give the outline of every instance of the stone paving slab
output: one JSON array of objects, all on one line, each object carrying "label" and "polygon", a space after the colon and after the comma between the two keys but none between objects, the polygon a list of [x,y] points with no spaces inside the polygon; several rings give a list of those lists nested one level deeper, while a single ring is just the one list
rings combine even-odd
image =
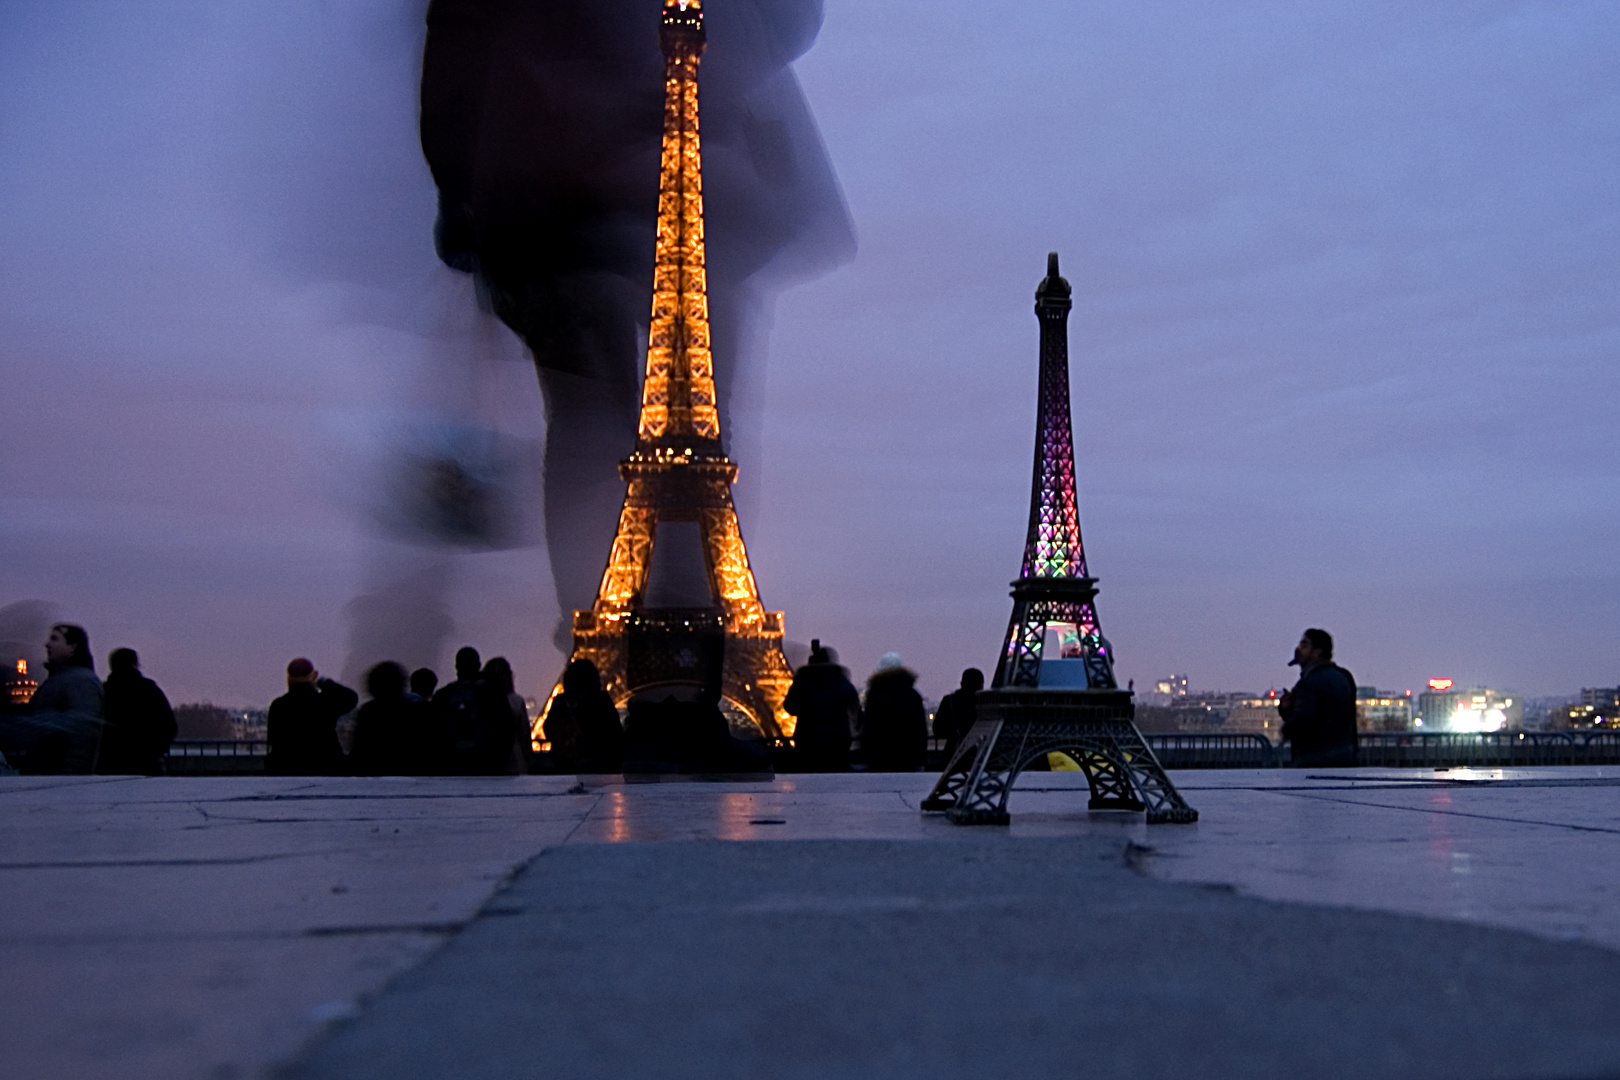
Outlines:
[{"label": "stone paving slab", "polygon": [[1041,840],[978,835],[939,843],[827,841],[569,846],[544,853],[493,901],[503,917],[478,920],[283,1075],[292,1080],[396,1080],[403,1077],[712,1078],[1205,1077],[1465,1078],[1605,1075],[1620,1071],[1620,1034],[1611,1005],[1620,988],[1620,954],[1459,924],[1257,900],[1216,888],[1161,883],[1133,871],[1118,845],[1096,837]]},{"label": "stone paving slab", "polygon": [[[1620,949],[1620,769],[1197,771],[1174,776],[1203,817],[1197,826],[1146,826],[1140,815],[1086,812],[1083,780],[1072,774],[1027,774],[1014,795],[1010,828],[960,829],[916,809],[933,779],[920,774],[781,777],[772,783],[635,783],[566,777],[442,779],[172,778],[0,778],[0,1076],[248,1078],[289,1060],[331,1024],[388,1004],[391,982],[484,933],[484,923],[515,919],[495,893],[521,869],[579,849],[612,862],[614,851],[695,850],[724,839],[777,850],[834,840],[883,863],[876,840],[954,852],[964,843],[992,850],[1061,842],[1096,845],[1097,866],[1131,866],[1132,889],[1170,882],[1222,883],[1252,897],[1444,919],[1539,935],[1502,948],[1555,948],[1537,961],[1562,971],[1570,961],[1558,941]],[[654,894],[686,873],[675,857],[641,866],[635,888]],[[713,914],[673,911],[654,918],[706,927]],[[814,951],[794,962],[817,979]],[[592,869],[590,881],[624,872]]]}]

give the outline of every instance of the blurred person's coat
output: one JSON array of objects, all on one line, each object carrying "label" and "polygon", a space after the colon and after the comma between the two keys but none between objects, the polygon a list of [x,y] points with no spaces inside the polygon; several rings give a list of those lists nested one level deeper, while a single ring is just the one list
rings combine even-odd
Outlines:
[{"label": "blurred person's coat", "polygon": [[861,707],[859,693],[848,678],[846,670],[835,662],[808,663],[799,669],[784,701],[784,710],[798,719],[793,734],[798,767],[809,772],[844,771],[848,769],[852,736],[860,727]]},{"label": "blurred person's coat", "polygon": [[861,736],[863,756],[869,771],[918,771],[926,766],[927,730],[926,711],[920,695],[914,687],[916,674],[902,667],[878,670],[868,679]]},{"label": "blurred person's coat", "polygon": [[178,730],[174,712],[165,694],[156,683],[136,670],[113,670],[103,683],[105,720],[96,770],[100,774],[120,775],[129,774],[155,776],[163,773],[163,761]]},{"label": "blurred person's coat", "polygon": [[13,766],[24,773],[87,774],[94,771],[103,728],[103,690],[101,681],[89,666],[62,661],[44,664],[49,676],[34,692],[29,712],[7,718],[0,726],[0,752],[5,753]]},{"label": "blurred person's coat", "polygon": [[351,772],[363,776],[403,776],[430,775],[444,756],[438,734],[435,714],[429,702],[414,694],[372,699],[361,706],[357,712],[349,761]]}]

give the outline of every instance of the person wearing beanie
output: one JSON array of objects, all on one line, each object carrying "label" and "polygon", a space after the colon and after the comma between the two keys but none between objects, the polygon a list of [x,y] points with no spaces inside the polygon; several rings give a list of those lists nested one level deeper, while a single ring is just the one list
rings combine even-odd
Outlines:
[{"label": "person wearing beanie", "polygon": [[268,754],[265,769],[270,775],[343,775],[346,771],[346,760],[336,734],[337,721],[355,708],[359,699],[356,692],[329,679],[320,678],[310,659],[298,658],[289,663],[287,669],[288,692],[271,702],[267,719]]},{"label": "person wearing beanie", "polygon": [[889,652],[879,660],[878,669],[868,679],[864,710],[865,721],[861,734],[862,751],[868,771],[918,771],[926,766],[927,740],[926,710],[915,686],[916,674],[905,668],[899,653]]}]

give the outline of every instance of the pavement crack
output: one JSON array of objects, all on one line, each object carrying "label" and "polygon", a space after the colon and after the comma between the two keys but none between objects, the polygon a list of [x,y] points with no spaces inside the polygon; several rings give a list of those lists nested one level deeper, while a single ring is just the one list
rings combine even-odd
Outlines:
[{"label": "pavement crack", "polygon": [[0,870],[95,869],[147,867],[183,867],[244,865],[307,856],[310,852],[290,852],[255,856],[206,858],[135,859],[66,861],[0,862]]},{"label": "pavement crack", "polygon": [[1438,815],[1572,830],[1586,832],[1620,835],[1620,828],[1585,825],[1563,822],[1552,822],[1456,810],[1445,810],[1419,806],[1391,806],[1386,804],[1361,800],[1328,797],[1320,794],[1289,790],[1282,790],[1277,793],[1290,797],[1403,812],[1417,812]]},{"label": "pavement crack", "polygon": [[367,924],[314,927],[304,930],[301,936],[318,938],[397,934],[454,935],[469,925],[467,920],[462,921],[409,923],[399,924]]}]

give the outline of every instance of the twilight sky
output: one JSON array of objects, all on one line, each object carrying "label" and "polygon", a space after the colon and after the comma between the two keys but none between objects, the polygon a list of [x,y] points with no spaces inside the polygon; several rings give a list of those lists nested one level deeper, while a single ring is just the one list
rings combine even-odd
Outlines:
[{"label": "twilight sky", "polygon": [[[1070,340],[1082,526],[1122,680],[1187,672],[1195,689],[1260,690],[1292,681],[1284,663],[1304,625],[1328,627],[1359,681],[1402,690],[1435,675],[1537,695],[1616,683],[1620,466],[1614,446],[1620,336],[1620,9],[1611,3],[1141,3],[828,0],[823,31],[797,69],[840,177],[860,244],[853,262],[780,298],[750,439],[739,445],[745,533],[767,607],[785,609],[790,639],[831,641],[858,678],[895,648],[937,698],[964,665],[993,666],[1026,525],[1037,360],[1033,291],[1054,248],[1076,293]],[[422,2],[11,0],[0,16],[0,605],[37,597],[88,628],[98,656],[127,643],[175,699],[261,705],[280,690],[285,660],[303,653],[334,674],[344,665],[350,604],[378,565],[417,565],[446,581],[451,638],[512,658],[523,691],[542,694],[562,664],[549,639],[557,616],[543,547],[467,556],[413,550],[375,534],[376,463],[436,410],[498,426],[520,444],[541,434],[541,398],[516,338],[477,312],[466,279],[438,265],[430,246],[435,197],[415,136]]]}]

